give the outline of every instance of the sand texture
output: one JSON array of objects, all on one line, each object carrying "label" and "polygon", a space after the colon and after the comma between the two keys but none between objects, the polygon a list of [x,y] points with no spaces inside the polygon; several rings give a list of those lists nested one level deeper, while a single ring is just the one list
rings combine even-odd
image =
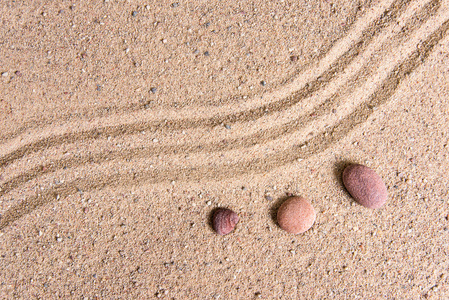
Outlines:
[{"label": "sand texture", "polygon": [[[400,0],[194,1],[6,1],[0,3],[0,299],[449,299],[449,0]],[[385,181],[389,197],[384,207],[374,210],[358,205],[344,188],[341,177],[344,167],[353,163],[367,165]],[[291,194],[309,199],[316,212],[316,221],[308,232],[296,235],[283,231],[276,222],[276,210]],[[217,208],[230,208],[238,214],[239,222],[231,233],[221,236],[214,232],[210,217]]]}]

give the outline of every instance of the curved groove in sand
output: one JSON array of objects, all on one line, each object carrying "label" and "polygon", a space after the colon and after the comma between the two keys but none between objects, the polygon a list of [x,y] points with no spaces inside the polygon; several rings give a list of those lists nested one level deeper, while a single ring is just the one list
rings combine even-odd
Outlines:
[{"label": "curved groove in sand", "polygon": [[[79,119],[88,116],[91,118],[99,118],[113,114],[119,114],[123,112],[133,112],[143,110],[144,105],[131,104],[131,105],[119,107],[102,107],[97,109],[93,112],[87,109],[85,111],[79,112],[75,116],[72,114],[66,114],[58,116],[58,119],[68,120],[70,118],[77,118]],[[41,120],[34,120],[26,123],[12,132],[0,136],[0,140],[8,140],[16,137],[28,130],[34,128],[41,128],[46,125],[50,125],[54,126],[54,120],[49,120],[42,116]],[[338,39],[326,49],[324,53],[320,54],[315,62],[312,62],[307,65],[302,67],[301,69],[306,69],[328,55],[328,52],[332,52],[332,51],[336,42],[342,42],[352,34],[348,34]],[[356,19],[354,14],[346,26],[348,30],[354,29],[352,27],[366,26],[369,22],[360,22],[360,20],[365,18],[363,16]],[[281,80],[279,84],[283,85],[293,80],[301,74],[301,70],[297,70],[288,78]],[[389,2],[394,0],[388,0],[382,2],[375,7],[367,7],[373,13],[378,10],[388,6]],[[340,55],[330,54],[331,59],[334,59]],[[356,24],[357,20],[361,24]],[[345,44],[350,44],[346,42]]]},{"label": "curved groove in sand", "polygon": [[[314,79],[308,82],[301,88],[289,96],[276,101],[243,111],[206,118],[161,120],[157,121],[142,122],[127,124],[112,125],[78,132],[69,132],[62,134],[53,135],[24,145],[5,155],[0,158],[0,167],[5,167],[13,161],[21,158],[38,150],[55,146],[67,143],[72,143],[83,140],[94,139],[104,136],[116,137],[121,135],[134,133],[142,131],[154,131],[163,129],[178,130],[192,129],[202,127],[207,127],[212,128],[224,123],[229,124],[234,124],[238,122],[249,122],[273,113],[286,110],[302,101],[318,91],[324,89],[329,83],[333,79],[343,72],[348,65],[366,49],[371,41],[385,28],[396,21],[399,16],[406,8],[410,3],[410,1],[394,1],[382,14],[382,15],[370,23],[367,28],[363,30],[360,38],[345,52],[341,56],[337,57],[330,67]],[[425,6],[431,8],[424,14],[429,16],[440,7],[440,0],[433,0]]]},{"label": "curved groove in sand", "polygon": [[[64,168],[70,168],[94,162],[99,163],[113,160],[149,157],[156,153],[163,154],[209,152],[217,152],[250,147],[256,144],[262,144],[277,139],[281,136],[287,135],[302,129],[309,123],[318,118],[330,113],[335,108],[343,101],[344,96],[349,95],[354,89],[356,80],[359,85],[371,78],[364,76],[367,68],[373,68],[376,66],[368,60],[365,63],[361,70],[353,75],[345,86],[345,93],[334,92],[311,111],[285,123],[262,131],[235,138],[230,138],[210,143],[170,145],[132,149],[123,149],[119,151],[106,151],[81,157],[57,159],[50,162],[44,165],[38,165],[2,184],[0,191],[0,196],[5,194],[23,184],[42,175]],[[435,13],[438,7],[437,2],[431,1],[409,19],[402,28],[407,28],[395,36],[393,40],[403,38],[407,33],[411,33]],[[383,39],[390,38],[387,34]]]},{"label": "curved groove in sand", "polygon": [[[157,155],[174,155],[178,153],[186,154],[219,152],[252,147],[258,145],[277,140],[281,137],[301,130],[318,118],[326,117],[343,102],[345,98],[354,92],[356,82],[358,87],[365,88],[361,85],[369,80],[373,82],[372,77],[366,77],[362,75],[367,72],[366,68],[375,68],[380,69],[380,67],[367,61],[364,67],[352,77],[348,84],[339,89],[345,89],[344,93],[335,92],[314,108],[313,111],[309,112],[278,126],[276,125],[265,130],[242,136],[215,141],[208,143],[198,143],[194,144],[188,143],[146,147],[126,148],[118,150],[108,150],[83,156],[71,157],[53,160],[44,165],[38,165],[6,182],[2,186],[2,190],[0,190],[0,196],[37,177],[63,169],[70,169],[92,163],[99,164],[112,161],[119,160],[143,159]],[[300,140],[296,139],[296,144],[304,142]]]},{"label": "curved groove in sand", "polygon": [[62,184],[55,188],[51,188],[36,196],[30,197],[10,208],[5,212],[0,220],[0,231],[18,219],[39,207],[60,197],[66,197],[77,192],[79,189],[84,190],[100,189],[109,185],[118,185],[127,186],[142,183],[152,184],[174,179],[182,181],[190,181],[211,178],[220,179],[237,176],[249,173],[256,173],[267,172],[275,168],[291,163],[300,158],[307,158],[326,149],[330,146],[344,137],[358,125],[365,122],[373,112],[375,108],[387,103],[398,87],[402,80],[424,62],[438,42],[447,36],[449,28],[449,20],[446,20],[434,31],[403,61],[394,67],[387,77],[365,102],[357,106],[355,110],[331,127],[326,128],[322,133],[308,140],[309,147],[303,148],[294,146],[263,159],[258,158],[236,164],[222,165],[218,168],[209,166],[201,166],[187,169],[180,167],[171,169],[146,171],[133,174],[122,174],[118,173],[111,176],[95,176],[95,178],[82,178]]}]

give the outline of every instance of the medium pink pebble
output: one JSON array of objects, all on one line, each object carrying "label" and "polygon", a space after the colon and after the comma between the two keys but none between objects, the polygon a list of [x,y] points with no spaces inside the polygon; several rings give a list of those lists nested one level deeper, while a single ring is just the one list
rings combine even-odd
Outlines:
[{"label": "medium pink pebble", "polygon": [[280,227],[284,230],[290,233],[297,234],[302,233],[306,231],[311,228],[314,223],[316,218],[316,214],[314,209],[308,200],[302,197],[294,196],[289,198],[279,207],[277,214],[277,220]]},{"label": "medium pink pebble", "polygon": [[371,169],[365,166],[358,164],[352,164],[345,168],[342,177],[344,185],[353,198],[360,204],[368,208],[375,209],[382,207],[386,202],[388,194],[386,186],[380,176]]},{"label": "medium pink pebble", "polygon": [[235,227],[239,220],[239,217],[233,210],[221,208],[216,210],[213,216],[212,224],[213,228],[217,233],[221,235],[225,235],[231,232]]}]

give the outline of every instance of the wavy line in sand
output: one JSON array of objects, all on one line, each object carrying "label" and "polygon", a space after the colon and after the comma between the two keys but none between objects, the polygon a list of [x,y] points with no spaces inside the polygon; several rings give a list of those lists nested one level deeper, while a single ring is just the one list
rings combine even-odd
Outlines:
[{"label": "wavy line in sand", "polygon": [[[342,100],[344,96],[350,94],[354,88],[355,81],[359,85],[369,79],[363,75],[368,68],[374,68],[370,61],[367,61],[364,68],[351,77],[350,81],[350,88],[345,87],[345,95],[336,92],[322,102],[311,112],[279,126],[255,133],[236,138],[227,139],[205,144],[187,144],[140,148],[134,149],[123,149],[119,151],[105,151],[87,156],[54,160],[44,165],[37,166],[21,174],[2,184],[0,191],[0,196],[5,194],[23,184],[42,175],[64,168],[69,168],[76,167],[90,163],[101,163],[107,161],[122,159],[127,160],[134,158],[142,158],[157,154],[193,153],[202,152],[215,152],[226,151],[234,149],[250,147],[256,144],[262,144],[276,139],[282,136],[298,131],[314,119],[318,118],[330,113]],[[437,1],[431,1],[409,19],[403,27],[408,29],[402,31],[395,39],[402,38],[407,34],[411,32],[433,15],[439,6]]]},{"label": "wavy line in sand", "polygon": [[425,61],[437,43],[447,36],[449,28],[449,20],[447,20],[428,37],[406,60],[399,64],[395,68],[375,91],[370,98],[350,114],[335,125],[326,129],[323,133],[309,140],[307,148],[293,147],[275,154],[265,159],[257,159],[230,165],[224,165],[218,167],[203,166],[187,169],[180,168],[161,170],[147,171],[134,174],[115,174],[111,176],[98,176],[94,178],[83,178],[62,184],[58,187],[49,189],[39,195],[31,197],[8,209],[3,215],[0,221],[0,231],[7,227],[12,223],[39,207],[52,201],[59,197],[66,197],[80,190],[84,191],[103,188],[110,185],[116,185],[127,186],[139,183],[153,184],[174,179],[181,181],[191,181],[209,178],[221,179],[243,175],[249,173],[258,173],[267,172],[273,169],[293,162],[300,158],[307,158],[326,149],[331,145],[344,137],[358,125],[366,121],[373,112],[374,108],[386,103],[394,93],[402,80]]},{"label": "wavy line in sand", "polygon": [[[72,143],[107,136],[115,137],[121,135],[130,134],[142,131],[152,131],[168,129],[171,130],[183,130],[204,127],[212,128],[224,123],[232,125],[238,122],[244,122],[253,121],[264,116],[280,111],[284,111],[309,97],[313,94],[327,86],[330,81],[343,71],[361,52],[365,50],[374,37],[378,35],[382,30],[390,24],[396,21],[398,17],[405,9],[410,1],[396,1],[378,18],[364,30],[360,39],[347,51],[338,58],[328,69],[315,79],[311,81],[292,95],[282,99],[256,108],[229,114],[207,118],[170,120],[165,120],[149,122],[143,122],[110,126],[83,131],[52,136],[27,144],[0,158],[0,167],[5,167],[13,161],[40,150],[44,148],[48,148],[67,143]],[[432,0],[433,6],[438,8],[440,1]]]},{"label": "wavy line in sand", "polygon": [[[11,139],[18,136],[23,133],[27,130],[45,125],[54,125],[54,120],[53,119],[57,118],[59,120],[63,119],[66,120],[74,118],[85,118],[87,115],[90,118],[97,118],[107,116],[111,114],[119,114],[123,112],[133,112],[141,110],[146,106],[142,105],[131,104],[126,106],[118,107],[103,107],[99,108],[92,112],[91,110],[87,109],[83,111],[76,114],[76,116],[72,113],[62,115],[54,117],[50,121],[44,117],[39,120],[33,120],[26,123],[12,132],[0,136],[0,140],[6,140]],[[343,35],[340,39],[338,39],[332,44],[323,52],[318,56],[316,61],[310,63],[309,65],[311,65],[322,58],[325,57],[332,48],[333,44],[345,38]],[[360,19],[356,19],[354,14],[350,19],[346,20],[347,21],[346,30],[343,31],[349,31],[356,21]],[[298,76],[301,70],[297,70],[288,78],[281,80],[280,84],[282,85],[292,80],[297,76]],[[306,65],[301,69],[306,69],[310,66]],[[372,8],[370,5],[367,9],[371,10]]]}]

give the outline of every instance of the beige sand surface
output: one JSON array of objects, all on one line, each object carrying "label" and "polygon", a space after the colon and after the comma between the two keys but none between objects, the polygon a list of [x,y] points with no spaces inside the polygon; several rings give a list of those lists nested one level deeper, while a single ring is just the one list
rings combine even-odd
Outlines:
[{"label": "beige sand surface", "polygon": [[[449,299],[449,159],[449,3],[445,0],[399,0],[197,1],[27,1],[0,1],[0,299],[444,299]],[[385,207],[373,211],[356,204],[342,186],[341,175],[344,166],[354,161],[371,167],[384,179],[390,196]],[[318,215],[313,227],[304,234],[292,235],[281,230],[275,220],[276,210],[289,193],[309,198]],[[210,224],[211,212],[218,207],[232,208],[241,218],[234,232],[223,237],[214,233]]]}]

